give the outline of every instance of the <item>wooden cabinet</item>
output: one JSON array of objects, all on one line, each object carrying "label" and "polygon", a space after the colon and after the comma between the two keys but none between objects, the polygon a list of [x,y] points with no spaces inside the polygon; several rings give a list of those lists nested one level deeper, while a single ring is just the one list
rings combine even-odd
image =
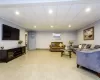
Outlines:
[{"label": "wooden cabinet", "polygon": [[7,62],[22,55],[25,53],[26,53],[26,47],[24,46],[22,47],[14,48],[12,49],[0,50],[0,61]]}]

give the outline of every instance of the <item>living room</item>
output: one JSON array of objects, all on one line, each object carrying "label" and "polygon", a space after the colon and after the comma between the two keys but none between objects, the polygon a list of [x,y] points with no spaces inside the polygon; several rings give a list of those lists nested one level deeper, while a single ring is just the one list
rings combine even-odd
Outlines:
[{"label": "living room", "polygon": [[38,80],[48,80],[46,79],[55,80],[83,80],[84,78],[88,80],[99,80],[100,78],[100,54],[99,56],[100,50],[100,40],[99,36],[100,30],[100,11],[98,10],[100,6],[100,1],[96,0],[87,1],[79,0],[42,0],[44,1],[38,0],[19,0],[21,1],[13,0],[15,1],[9,0],[5,0],[7,1],[0,1],[0,75],[1,73],[0,78],[2,80]]}]

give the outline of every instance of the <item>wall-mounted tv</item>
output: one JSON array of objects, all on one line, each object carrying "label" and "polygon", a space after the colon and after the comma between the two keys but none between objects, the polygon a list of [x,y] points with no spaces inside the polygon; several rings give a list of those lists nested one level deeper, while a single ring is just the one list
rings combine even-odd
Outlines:
[{"label": "wall-mounted tv", "polygon": [[3,24],[2,25],[2,40],[19,40],[20,32],[20,30],[7,25]]}]

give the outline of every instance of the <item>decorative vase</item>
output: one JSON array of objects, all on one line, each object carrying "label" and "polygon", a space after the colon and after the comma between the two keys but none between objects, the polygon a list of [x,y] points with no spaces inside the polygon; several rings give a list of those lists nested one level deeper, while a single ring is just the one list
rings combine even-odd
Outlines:
[{"label": "decorative vase", "polygon": [[5,47],[1,47],[1,50],[5,49],[3,48]]}]

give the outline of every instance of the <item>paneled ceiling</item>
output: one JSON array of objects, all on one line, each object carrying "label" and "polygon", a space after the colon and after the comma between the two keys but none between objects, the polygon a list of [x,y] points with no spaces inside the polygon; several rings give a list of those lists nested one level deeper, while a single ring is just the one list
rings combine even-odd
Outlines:
[{"label": "paneled ceiling", "polygon": [[[65,31],[70,31],[77,30],[90,24],[100,19],[100,9],[99,11],[100,5],[100,1],[97,2],[96,0],[91,0],[91,2],[87,1],[86,2],[81,0],[80,1],[78,0],[57,0],[59,1],[55,0],[37,0],[37,2],[35,3],[36,0],[34,0],[31,2],[25,2],[27,0],[22,0],[23,2],[18,2],[18,0],[14,0],[13,0],[13,4],[9,3],[10,1],[7,3],[8,0],[4,0],[4,3],[3,0],[0,4],[0,17],[4,19],[14,23],[22,27],[27,29],[28,30],[45,31],[50,31],[55,30],[60,31],[58,30]],[[90,12],[86,12],[85,10],[86,8],[90,8],[91,10]],[[54,12],[51,14],[49,14],[48,11],[51,10]],[[19,13],[19,15],[16,15],[15,12],[18,11]],[[68,26],[71,25],[71,27]],[[53,26],[53,28],[50,27]],[[14,2],[15,1],[15,4]],[[42,2],[39,2],[40,1]],[[34,27],[35,26],[37,27]]]}]

